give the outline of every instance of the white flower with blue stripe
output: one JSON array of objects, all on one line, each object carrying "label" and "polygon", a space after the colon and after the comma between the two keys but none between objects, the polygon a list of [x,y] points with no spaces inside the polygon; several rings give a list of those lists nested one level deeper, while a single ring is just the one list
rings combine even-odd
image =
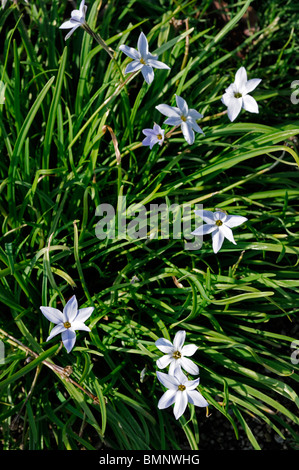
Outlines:
[{"label": "white flower with blue stripe", "polygon": [[154,78],[154,73],[153,68],[162,69],[170,69],[170,67],[164,63],[157,60],[158,56],[150,53],[147,38],[142,31],[138,40],[137,46],[137,50],[133,48],[126,45],[121,45],[119,48],[120,50],[133,60],[127,66],[125,70],[125,74],[132,73],[136,72],[140,70],[145,80],[149,84],[151,84]]}]

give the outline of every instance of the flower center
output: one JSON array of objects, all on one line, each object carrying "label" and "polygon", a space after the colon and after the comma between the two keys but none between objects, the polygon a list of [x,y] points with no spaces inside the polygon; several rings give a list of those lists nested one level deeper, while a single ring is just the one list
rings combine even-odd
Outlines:
[{"label": "flower center", "polygon": [[157,136],[158,140],[162,140],[162,138],[163,138],[161,134],[158,134]]},{"label": "flower center", "polygon": [[184,122],[188,121],[187,120],[187,118],[183,115],[181,115],[181,120]]},{"label": "flower center", "polygon": [[71,327],[71,323],[67,322],[66,322],[63,324],[66,329],[70,328]]},{"label": "flower center", "polygon": [[181,384],[181,385],[178,386],[178,390],[181,391],[183,391],[187,388],[185,386]]},{"label": "flower center", "polygon": [[218,220],[215,222],[217,226],[220,226],[224,223],[220,220]]},{"label": "flower center", "polygon": [[238,92],[237,91],[234,95],[235,98],[241,98],[242,96],[242,94]]},{"label": "flower center", "polygon": [[173,354],[173,358],[177,359],[181,358],[181,353],[179,351],[175,351]]},{"label": "flower center", "polygon": [[146,65],[146,63],[144,59],[142,57],[140,60],[141,64]]}]

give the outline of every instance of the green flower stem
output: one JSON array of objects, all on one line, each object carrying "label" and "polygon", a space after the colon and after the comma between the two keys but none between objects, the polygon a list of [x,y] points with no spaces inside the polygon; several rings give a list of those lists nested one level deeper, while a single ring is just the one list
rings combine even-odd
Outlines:
[{"label": "green flower stem", "polygon": [[[72,373],[72,369],[70,366],[62,367],[55,364],[53,362],[46,359],[44,359],[40,362],[48,367],[57,374],[63,379],[71,383],[78,388],[88,395],[94,402],[98,402],[98,398],[75,381],[69,377]],[[2,329],[0,327],[0,337],[4,338],[10,344],[25,352],[36,359],[39,358],[40,355],[31,350],[31,349]],[[57,350],[55,350],[54,355],[57,355]],[[62,342],[59,348],[60,349]]]},{"label": "green flower stem", "polygon": [[95,39],[103,48],[108,54],[111,58],[113,60],[115,60],[113,54],[114,54],[114,50],[108,46],[98,33],[94,32],[86,22],[83,24],[82,25],[83,29]]},{"label": "green flower stem", "polygon": [[100,35],[91,29],[89,25],[85,22],[82,26],[85,31],[92,36],[92,38],[96,40],[98,44],[102,46],[105,51],[107,52],[110,57],[115,63],[117,67],[121,77],[123,83],[125,80],[123,74],[119,65],[115,57],[115,51],[107,45]]}]

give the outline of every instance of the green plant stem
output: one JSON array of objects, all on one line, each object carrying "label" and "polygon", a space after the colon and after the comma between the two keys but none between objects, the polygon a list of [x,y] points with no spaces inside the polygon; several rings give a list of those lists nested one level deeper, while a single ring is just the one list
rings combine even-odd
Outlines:
[{"label": "green plant stem", "polygon": [[[72,373],[72,369],[70,366],[62,367],[55,364],[51,361],[45,359],[40,362],[45,365],[53,371],[63,379],[71,383],[78,388],[88,395],[93,401],[98,403],[98,398],[75,381],[68,376]],[[7,342],[13,346],[15,346],[19,349],[34,357],[34,358],[38,358],[39,354],[36,353],[22,343],[11,335],[0,328],[0,336],[6,339]],[[61,342],[60,349],[62,345]],[[54,353],[57,354],[57,351]]]}]

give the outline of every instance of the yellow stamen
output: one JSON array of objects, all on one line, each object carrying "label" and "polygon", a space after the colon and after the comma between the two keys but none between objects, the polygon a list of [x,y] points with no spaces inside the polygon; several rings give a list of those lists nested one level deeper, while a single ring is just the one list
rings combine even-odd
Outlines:
[{"label": "yellow stamen", "polygon": [[181,358],[181,353],[179,351],[175,351],[173,354],[173,358],[177,359]]},{"label": "yellow stamen", "polygon": [[218,220],[215,222],[217,226],[220,226],[224,223],[220,220]]},{"label": "yellow stamen", "polygon": [[65,328],[67,329],[71,327],[71,323],[67,322],[65,322],[64,325]]},{"label": "yellow stamen", "polygon": [[181,385],[178,386],[178,390],[183,391],[187,388],[185,386],[181,384]]}]

